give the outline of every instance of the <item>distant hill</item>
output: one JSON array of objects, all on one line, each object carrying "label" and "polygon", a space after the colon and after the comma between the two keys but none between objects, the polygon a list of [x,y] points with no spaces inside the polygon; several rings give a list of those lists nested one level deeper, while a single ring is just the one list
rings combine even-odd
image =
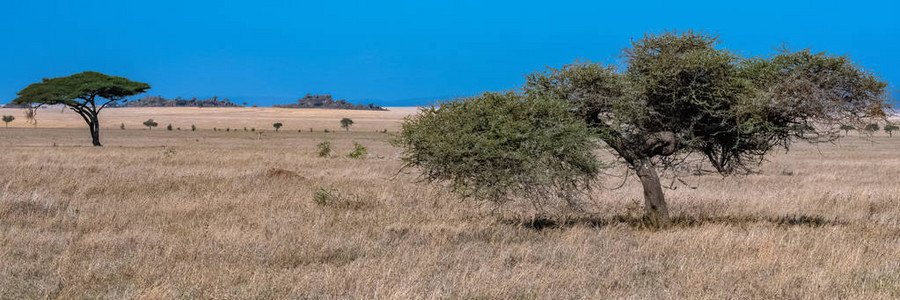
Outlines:
[{"label": "distant hill", "polygon": [[304,98],[300,99],[295,103],[279,105],[277,104],[273,107],[288,108],[307,108],[330,109],[362,110],[377,110],[381,111],[386,110],[380,106],[373,104],[364,105],[360,104],[354,104],[350,103],[345,100],[338,100],[336,101],[332,99],[331,95],[315,95],[307,94]]},{"label": "distant hill", "polygon": [[28,104],[24,105],[20,105],[14,104],[11,102],[8,103],[0,107],[5,108],[27,108],[32,106]]},{"label": "distant hill", "polygon": [[149,96],[147,97],[130,101],[124,104],[118,105],[115,107],[241,107],[243,106],[230,102],[229,99],[220,100],[216,97],[209,99],[203,99],[201,100],[196,98],[188,99],[177,98],[173,99],[166,99],[160,96]]}]

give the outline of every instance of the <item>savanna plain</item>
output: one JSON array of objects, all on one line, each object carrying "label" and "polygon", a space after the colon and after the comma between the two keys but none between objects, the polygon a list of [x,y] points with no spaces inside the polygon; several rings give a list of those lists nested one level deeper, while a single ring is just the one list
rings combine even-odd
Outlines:
[{"label": "savanna plain", "polygon": [[[401,170],[400,151],[387,142],[413,108],[393,108],[388,112],[249,108],[110,108],[101,113],[103,147],[91,147],[89,133],[78,115],[55,108],[38,110],[38,125],[25,124],[22,110],[0,109],[0,113],[18,117],[8,128],[0,128],[0,298],[448,298],[781,298],[804,299],[841,298],[900,299],[900,136],[859,137],[855,132],[833,144],[797,144],[768,158],[758,174],[734,177],[685,173],[666,190],[675,226],[659,230],[641,225],[641,185],[633,178],[608,176],[598,182],[581,211],[559,208],[536,210],[525,203],[500,206],[458,198],[444,187],[419,181],[416,170]],[[354,141],[369,148],[364,159],[347,158]],[[317,144],[329,140],[332,155],[319,158]],[[355,120],[349,131],[339,128],[343,116]],[[140,124],[151,117],[160,125],[150,130]],[[272,122],[282,122],[285,126],[275,133]],[[625,169],[613,168],[606,173],[622,175]]]}]

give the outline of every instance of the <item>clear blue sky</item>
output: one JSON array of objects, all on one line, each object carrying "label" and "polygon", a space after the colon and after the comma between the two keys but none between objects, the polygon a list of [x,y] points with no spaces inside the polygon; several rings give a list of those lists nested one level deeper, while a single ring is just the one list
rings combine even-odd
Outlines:
[{"label": "clear blue sky", "polygon": [[148,94],[169,97],[228,97],[238,102],[265,105],[294,101],[307,93],[328,93],[350,101],[391,105],[424,104],[431,99],[513,88],[523,83],[523,75],[547,66],[559,66],[580,58],[600,62],[617,62],[620,49],[645,32],[667,29],[699,29],[719,34],[726,48],[743,51],[750,56],[766,54],[783,41],[795,47],[849,54],[867,68],[873,69],[896,87],[900,79],[900,4],[893,1],[586,1],[267,1],[26,1],[0,0],[0,104],[13,99],[16,92],[39,79],[93,70],[146,82],[154,86]]}]

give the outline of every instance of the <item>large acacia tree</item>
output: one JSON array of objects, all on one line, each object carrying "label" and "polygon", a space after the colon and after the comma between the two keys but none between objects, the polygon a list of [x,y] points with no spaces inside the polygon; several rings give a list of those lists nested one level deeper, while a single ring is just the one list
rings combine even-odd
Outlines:
[{"label": "large acacia tree", "polygon": [[89,71],[63,77],[51,78],[45,78],[41,82],[31,84],[16,94],[19,96],[12,103],[23,105],[28,104],[35,104],[36,106],[62,104],[79,114],[89,126],[93,146],[101,146],[99,132],[100,125],[98,116],[101,110],[109,105],[118,103],[131,96],[143,93],[150,88],[149,84],[130,80],[123,77],[111,76],[97,72]]},{"label": "large acacia tree", "polygon": [[[643,187],[646,213],[651,222],[663,226],[670,222],[659,173],[701,161],[713,172],[725,175],[750,173],[759,165],[766,154],[777,147],[788,148],[795,139],[819,142],[835,140],[840,124],[860,125],[885,116],[887,84],[846,57],[812,52],[808,50],[794,51],[783,49],[771,56],[746,58],[720,47],[717,38],[706,34],[688,31],[644,35],[623,51],[624,63],[620,66],[580,62],[528,75],[523,93],[531,99],[545,99],[547,103],[560,100],[570,103],[572,116],[585,122],[609,148],[639,179]],[[449,162],[419,140],[408,139],[402,144],[406,149],[405,161],[409,165],[421,167],[427,172],[435,170],[428,162]],[[488,126],[475,131],[460,133],[435,130],[432,134],[447,139],[457,139],[461,135],[482,135],[495,130]],[[402,130],[411,132],[421,131],[424,123],[439,120],[420,113],[420,118],[410,118]],[[457,176],[472,177],[472,168],[458,167]],[[536,154],[532,159],[543,159]]]}]

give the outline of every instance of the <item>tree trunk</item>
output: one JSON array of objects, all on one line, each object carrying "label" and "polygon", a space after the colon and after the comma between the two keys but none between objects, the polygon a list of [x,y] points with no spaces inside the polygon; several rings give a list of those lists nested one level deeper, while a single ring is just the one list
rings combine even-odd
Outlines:
[{"label": "tree trunk", "polygon": [[92,115],[91,119],[92,119],[90,124],[89,125],[90,130],[92,139],[92,142],[93,146],[98,146],[96,147],[102,146],[100,142],[99,131],[99,121],[97,117]]},{"label": "tree trunk", "polygon": [[657,173],[654,167],[650,164],[649,159],[640,159],[635,167],[635,171],[641,182],[643,189],[645,202],[644,206],[646,214],[652,224],[657,227],[667,227],[671,223],[661,184]]}]

